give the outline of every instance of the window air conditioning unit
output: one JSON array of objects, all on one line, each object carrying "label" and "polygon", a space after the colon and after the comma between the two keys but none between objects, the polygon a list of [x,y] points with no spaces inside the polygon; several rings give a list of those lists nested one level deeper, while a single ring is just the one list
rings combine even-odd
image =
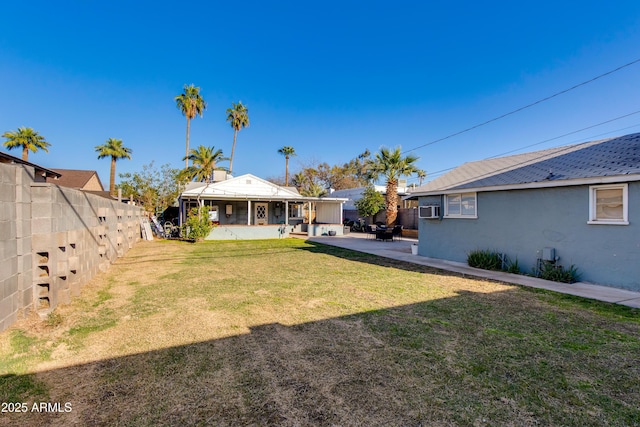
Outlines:
[{"label": "window air conditioning unit", "polygon": [[419,209],[419,218],[433,219],[437,219],[440,218],[440,206],[419,206],[418,211]]}]

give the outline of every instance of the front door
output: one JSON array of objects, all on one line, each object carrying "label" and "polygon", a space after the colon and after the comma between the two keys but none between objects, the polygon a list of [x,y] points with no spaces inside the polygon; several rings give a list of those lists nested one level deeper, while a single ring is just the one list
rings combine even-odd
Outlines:
[{"label": "front door", "polygon": [[268,224],[268,203],[256,203],[255,206],[255,223],[258,225],[263,225]]}]

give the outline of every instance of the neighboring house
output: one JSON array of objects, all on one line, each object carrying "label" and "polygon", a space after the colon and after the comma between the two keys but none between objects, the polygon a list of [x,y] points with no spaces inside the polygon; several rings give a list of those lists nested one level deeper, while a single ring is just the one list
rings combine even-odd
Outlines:
[{"label": "neighboring house", "polygon": [[410,197],[419,199],[421,216],[436,216],[431,219],[419,219],[419,255],[465,262],[469,252],[478,249],[491,249],[505,254],[512,260],[517,259],[524,273],[531,273],[541,260],[547,258],[566,268],[574,265],[582,275],[580,280],[640,291],[640,133],[517,155],[468,163],[418,188]]},{"label": "neighboring house", "polygon": [[[17,164],[24,165],[33,169],[34,176],[30,177],[34,182],[57,182],[55,181],[61,177],[60,173],[21,159],[3,152],[0,152],[0,163],[13,164]],[[30,171],[27,167],[25,170]]]},{"label": "neighboring house", "polygon": [[184,223],[187,214],[191,209],[200,206],[208,210],[209,219],[217,225],[206,239],[212,240],[225,239],[254,239],[288,237],[290,232],[302,232],[311,235],[334,234],[339,235],[343,234],[342,217],[342,205],[346,199],[331,197],[306,197],[299,194],[295,188],[279,186],[250,174],[240,176],[215,183],[190,183],[180,197],[180,222]]},{"label": "neighboring house", "polygon": [[[107,191],[105,191],[97,172],[89,170],[53,169],[60,174],[60,178],[53,180],[47,178],[47,182],[61,186],[80,190],[109,199],[117,199]],[[128,201],[125,196],[120,201]]]},{"label": "neighboring house", "polygon": [[88,170],[53,169],[53,170],[61,175],[57,180],[47,180],[47,181],[61,186],[83,190],[97,192],[103,192],[105,191],[103,186],[96,171]]}]

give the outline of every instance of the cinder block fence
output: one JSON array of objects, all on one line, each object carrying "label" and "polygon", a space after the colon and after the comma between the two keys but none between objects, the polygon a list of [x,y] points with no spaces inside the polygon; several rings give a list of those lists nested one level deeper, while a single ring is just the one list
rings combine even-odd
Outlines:
[{"label": "cinder block fence", "polygon": [[81,286],[94,276],[97,272],[106,270],[110,264],[140,240],[140,219],[142,212],[139,207],[125,204],[89,193],[44,182],[30,165],[0,163],[0,331],[4,330],[21,317],[32,311],[44,316],[51,312],[58,304],[67,302],[80,293]]}]

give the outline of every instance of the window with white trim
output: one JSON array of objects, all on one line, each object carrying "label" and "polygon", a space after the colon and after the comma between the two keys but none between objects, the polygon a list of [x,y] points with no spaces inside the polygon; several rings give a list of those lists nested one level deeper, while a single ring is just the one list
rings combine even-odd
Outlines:
[{"label": "window with white trim", "polygon": [[589,187],[589,224],[628,225],[628,184],[617,184],[615,185],[602,185]]},{"label": "window with white trim", "polygon": [[445,195],[445,217],[456,218],[477,218],[477,193],[457,193],[455,194],[451,194]]},{"label": "window with white trim", "polygon": [[293,203],[289,205],[289,218],[302,218],[303,216],[303,204],[299,203]]}]

